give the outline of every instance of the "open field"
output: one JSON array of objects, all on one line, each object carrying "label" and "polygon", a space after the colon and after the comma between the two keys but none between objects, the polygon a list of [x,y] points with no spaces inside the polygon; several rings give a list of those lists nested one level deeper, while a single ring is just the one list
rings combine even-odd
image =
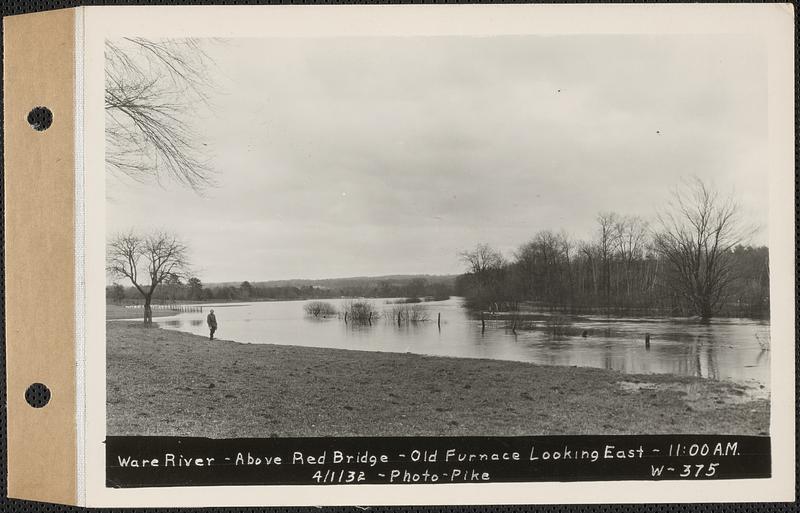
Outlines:
[{"label": "open field", "polygon": [[219,437],[318,436],[420,436],[578,434],[643,434],[676,433],[769,434],[769,402],[765,399],[751,400],[739,384],[667,375],[631,375],[590,368],[543,366],[517,362],[273,345],[241,344],[155,328],[147,329],[135,322],[108,322],[107,331],[108,435],[171,435]]}]

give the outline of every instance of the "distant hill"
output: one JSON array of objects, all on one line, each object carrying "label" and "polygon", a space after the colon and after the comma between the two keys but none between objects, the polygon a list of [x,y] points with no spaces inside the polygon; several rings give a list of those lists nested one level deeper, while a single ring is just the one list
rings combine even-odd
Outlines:
[{"label": "distant hill", "polygon": [[[425,280],[428,285],[444,285],[449,287],[453,286],[457,275],[435,275],[419,274],[417,275],[402,275],[368,276],[321,279],[297,279],[262,281],[250,281],[251,286],[268,288],[279,287],[312,287],[330,289],[339,289],[367,287],[382,283],[394,286],[404,286],[415,280]],[[239,287],[242,282],[220,282],[203,284],[205,288]]]},{"label": "distant hill", "polygon": [[[157,289],[155,299],[162,301],[248,301],[271,300],[319,300],[339,298],[432,298],[437,300],[446,299],[454,294],[457,275],[396,275],[351,277],[327,279],[299,279],[260,281],[234,282],[201,283],[163,285]],[[139,300],[142,295],[133,287],[116,284],[106,287],[107,298],[112,301]]]}]

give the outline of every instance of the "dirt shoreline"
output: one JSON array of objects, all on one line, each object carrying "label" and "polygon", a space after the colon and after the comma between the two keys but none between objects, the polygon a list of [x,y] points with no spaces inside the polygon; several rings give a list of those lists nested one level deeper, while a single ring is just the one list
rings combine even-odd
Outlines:
[{"label": "dirt shoreline", "polygon": [[506,435],[707,433],[765,435],[769,430],[769,400],[749,399],[742,385],[670,375],[630,375],[600,369],[545,366],[530,363],[261,344],[244,344],[156,328],[147,329],[135,322],[107,322],[107,376],[108,434],[225,437],[373,436],[501,436]]}]

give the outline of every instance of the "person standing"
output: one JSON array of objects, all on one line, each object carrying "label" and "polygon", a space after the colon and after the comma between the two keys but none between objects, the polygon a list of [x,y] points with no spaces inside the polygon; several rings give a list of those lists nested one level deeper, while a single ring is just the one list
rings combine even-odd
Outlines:
[{"label": "person standing", "polygon": [[211,309],[207,317],[207,322],[210,332],[209,340],[214,340],[214,334],[217,329],[217,321],[213,309]]}]

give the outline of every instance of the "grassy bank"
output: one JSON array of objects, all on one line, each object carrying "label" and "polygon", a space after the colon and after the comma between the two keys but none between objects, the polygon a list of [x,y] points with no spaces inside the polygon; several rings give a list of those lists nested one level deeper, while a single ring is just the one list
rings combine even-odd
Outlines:
[{"label": "grassy bank", "polygon": [[[119,305],[107,304],[106,307],[106,319],[116,320],[117,319],[124,319],[143,318],[143,308],[128,308]],[[176,312],[170,310],[158,309],[152,309],[152,315],[154,318],[159,317],[164,317],[176,315]]]},{"label": "grassy bank", "polygon": [[597,369],[541,366],[527,363],[272,345],[240,344],[155,328],[145,329],[139,323],[107,322],[108,431],[110,435],[174,435],[218,437],[431,435],[436,436],[481,435],[713,433],[724,434],[767,434],[769,423],[769,402],[763,399],[748,401],[740,385],[665,375],[629,375]]}]

